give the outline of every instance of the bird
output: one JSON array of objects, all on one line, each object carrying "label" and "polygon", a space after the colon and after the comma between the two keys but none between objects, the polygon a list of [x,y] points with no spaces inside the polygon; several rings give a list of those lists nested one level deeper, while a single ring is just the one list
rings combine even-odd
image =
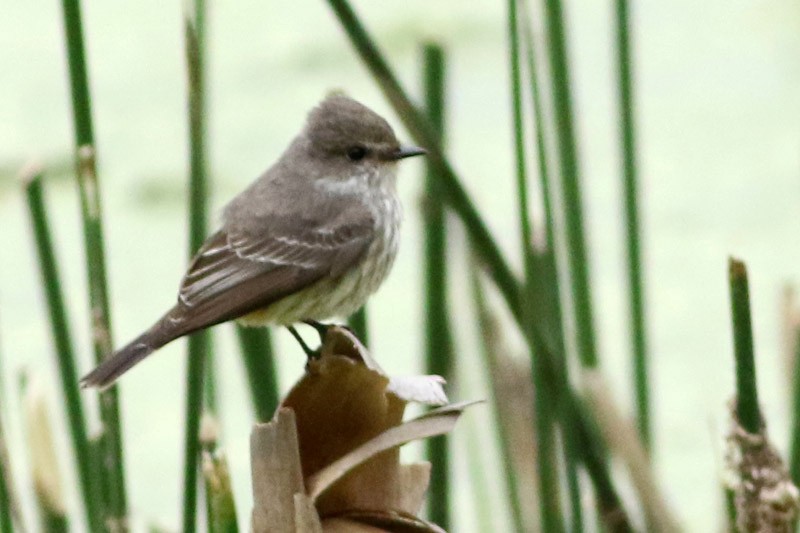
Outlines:
[{"label": "bird", "polygon": [[83,387],[107,388],[133,366],[172,340],[232,319],[246,326],[286,325],[308,352],[292,325],[302,321],[323,329],[321,321],[336,315],[345,317],[361,307],[385,280],[397,255],[402,211],[396,188],[398,161],[427,153],[418,146],[401,145],[388,122],[369,108],[342,93],[330,94],[308,113],[304,127],[272,166],[225,206],[219,230],[210,236],[193,257],[179,287],[177,303],[147,330],[107,358],[80,380]]}]

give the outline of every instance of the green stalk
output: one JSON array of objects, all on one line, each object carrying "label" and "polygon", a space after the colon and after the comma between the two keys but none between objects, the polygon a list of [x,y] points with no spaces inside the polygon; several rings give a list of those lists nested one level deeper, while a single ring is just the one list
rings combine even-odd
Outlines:
[{"label": "green stalk", "polygon": [[96,481],[91,452],[87,434],[84,412],[78,386],[78,375],[67,315],[61,286],[58,263],[55,255],[52,237],[43,195],[41,179],[41,170],[33,170],[24,177],[28,207],[37,249],[37,257],[46,298],[51,326],[51,332],[56,353],[63,398],[65,405],[87,523],[92,531],[101,531],[103,522],[101,503],[102,499]]},{"label": "green stalk", "polygon": [[[113,351],[113,346],[110,308],[108,298],[105,253],[99,183],[96,166],[88,76],[86,67],[79,0],[62,0],[72,100],[74,129],[77,159],[77,176],[83,223],[89,295],[92,323],[92,337],[95,359],[98,364]],[[102,469],[104,508],[105,523],[112,523],[123,531],[127,530],[127,503],[119,405],[117,388],[113,387],[99,394],[100,413],[106,444],[100,464]]]},{"label": "green stalk", "polygon": [[238,533],[239,529],[237,520],[235,504],[231,483],[230,474],[226,458],[217,451],[213,452],[203,452],[203,469],[208,511],[208,533]]},{"label": "green stalk", "polygon": [[647,350],[644,311],[644,286],[641,265],[639,214],[637,199],[637,175],[631,42],[627,0],[616,0],[617,44],[618,74],[624,183],[624,201],[626,229],[627,254],[634,378],[638,427],[640,436],[645,447],[649,449],[652,441],[652,432],[650,420],[650,407]]},{"label": "green stalk", "polygon": [[275,362],[270,333],[266,328],[252,328],[236,325],[236,330],[247,374],[252,401],[258,422],[265,423],[271,420],[279,402],[278,393],[278,380],[275,368]]},{"label": "green stalk", "polygon": [[369,340],[368,331],[368,319],[367,308],[366,304],[354,313],[354,314],[349,317],[348,323],[350,327],[365,347],[368,347]]},{"label": "green stalk", "polygon": [[2,412],[0,412],[0,533],[14,533],[13,518],[13,513],[11,499],[10,464],[8,458],[8,454],[5,435],[2,422]]},{"label": "green stalk", "polygon": [[[524,22],[521,27],[525,43],[531,102],[534,117],[535,144],[539,183],[543,200],[546,249],[535,254],[540,290],[547,310],[537,320],[547,319],[550,324],[550,336],[558,354],[557,363],[563,380],[562,387],[567,388],[569,384],[569,374],[566,354],[559,284],[555,250],[554,220],[551,189],[551,178],[545,141],[545,126],[546,120],[543,113],[536,61],[536,53],[535,42],[530,23],[529,9],[526,1],[522,0],[519,5]],[[579,451],[575,447],[575,437],[572,430],[573,426],[567,418],[568,413],[561,411],[560,416],[564,423],[561,426],[564,442],[564,458],[571,512],[571,531],[583,531],[582,497],[577,464]]]},{"label": "green stalk", "polygon": [[562,205],[565,215],[565,226],[572,294],[574,306],[578,353],[582,364],[587,367],[595,367],[598,363],[595,345],[588,266],[588,260],[585,247],[576,142],[574,133],[566,38],[561,4],[560,0],[546,0],[545,5],[549,42],[548,48],[552,75],[554,102],[563,200]]},{"label": "green stalk", "polygon": [[202,454],[201,460],[205,493],[207,517],[207,529],[209,533],[238,533],[239,530],[229,468],[225,457],[218,445],[218,422],[212,413],[204,415],[202,435],[200,435]]},{"label": "green stalk", "polygon": [[[429,374],[441,375],[450,383],[453,372],[453,344],[447,306],[446,214],[444,208],[440,186],[441,181],[434,168],[426,164],[425,183],[425,200],[423,204],[424,232],[424,270],[425,370]],[[432,465],[428,503],[429,516],[432,521],[447,531],[451,528],[450,503],[450,467],[448,437],[443,435],[426,440],[426,454]],[[423,51],[423,78],[425,106],[430,122],[438,134],[438,143],[442,143],[445,125],[445,56],[441,47],[435,44],[425,44]]]},{"label": "green stalk", "polygon": [[[428,159],[441,178],[441,186],[445,200],[464,225],[473,247],[484,267],[498,288],[516,321],[521,324],[521,308],[520,285],[504,258],[451,165],[440,148],[428,120],[414,107],[381,54],[346,0],[328,0],[352,44],[416,142],[428,149]],[[558,401],[564,403],[578,430],[581,444],[577,448],[597,491],[598,499],[603,511],[614,518],[614,526],[621,531],[630,530],[630,524],[612,483],[605,458],[597,449],[599,436],[586,420],[585,410],[572,389],[557,387],[553,394],[560,394]],[[556,365],[553,345],[547,344],[539,331],[530,332],[525,328],[521,328],[527,342],[543,353],[547,362],[548,382],[554,384],[563,379]]]},{"label": "green stalk", "polygon": [[[533,331],[536,325],[533,309],[534,303],[537,299],[535,267],[532,249],[532,231],[529,212],[525,145],[522,104],[522,85],[520,69],[520,54],[517,0],[508,0],[508,24],[512,103],[518,208],[519,212],[521,243],[525,274],[524,292],[525,300],[522,310],[523,328]],[[552,407],[552,400],[548,395],[543,379],[544,375],[542,355],[531,347],[529,351],[531,360],[534,395],[535,419],[534,423],[537,446],[537,469],[542,527],[544,531],[564,531],[560,498],[560,487],[555,450],[555,419]]]},{"label": "green stalk", "polygon": [[[13,533],[14,530],[13,521],[15,519],[14,512],[16,505],[12,502],[13,498],[13,486],[11,476],[10,460],[3,423],[3,411],[2,406],[6,405],[2,380],[3,372],[2,366],[0,366],[0,533]],[[2,363],[2,358],[0,355],[0,363]]]},{"label": "green stalk", "polygon": [[723,489],[723,493],[725,512],[725,526],[723,531],[730,532],[734,532],[737,530],[736,526],[737,518],[736,520],[737,515],[735,498],[736,496],[734,490],[727,487]]},{"label": "green stalk", "polygon": [[794,347],[795,353],[793,373],[793,394],[792,427],[790,453],[789,469],[792,480],[796,485],[800,485],[800,327],[795,332],[795,343]]},{"label": "green stalk", "polygon": [[[204,0],[195,0],[192,5],[188,5],[184,23],[188,81],[189,138],[190,144],[189,193],[189,252],[190,256],[197,252],[206,237],[206,208],[208,193],[207,188],[205,150],[205,110],[203,60],[204,40]],[[213,402],[213,390],[205,390],[206,364],[210,351],[210,336],[206,329],[189,336],[186,387],[183,504],[183,533],[193,533],[196,529],[197,498],[200,451],[199,437],[200,417],[204,406],[211,407],[205,401]]]},{"label": "green stalk", "polygon": [[750,310],[748,281],[745,263],[733,258],[729,258],[729,278],[736,367],[736,385],[737,393],[735,410],[740,424],[748,433],[756,434],[761,431],[762,419],[758,401],[752,328]]}]

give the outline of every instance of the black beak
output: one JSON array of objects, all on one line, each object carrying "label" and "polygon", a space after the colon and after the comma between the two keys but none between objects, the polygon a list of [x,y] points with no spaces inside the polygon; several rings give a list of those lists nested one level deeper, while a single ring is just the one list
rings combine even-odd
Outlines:
[{"label": "black beak", "polygon": [[427,150],[423,148],[414,146],[401,146],[394,154],[393,159],[397,160],[426,154]]}]

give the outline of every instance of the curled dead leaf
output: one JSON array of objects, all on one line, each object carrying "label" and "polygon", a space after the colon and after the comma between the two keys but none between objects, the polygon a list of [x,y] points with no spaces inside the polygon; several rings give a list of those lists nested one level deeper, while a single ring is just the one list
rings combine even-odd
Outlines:
[{"label": "curled dead leaf", "polygon": [[414,401],[435,405],[446,403],[442,379],[434,375],[397,379],[387,377],[356,337],[345,328],[330,328],[318,359],[308,363],[306,373],[288,394],[270,423],[255,425],[251,439],[251,452],[254,500],[252,531],[288,532],[311,531],[442,531],[438,527],[416,518],[429,482],[430,467],[427,463],[402,465],[399,460],[399,446],[413,440],[442,434],[451,430],[468,403],[446,406],[404,423],[402,419],[407,402]]}]

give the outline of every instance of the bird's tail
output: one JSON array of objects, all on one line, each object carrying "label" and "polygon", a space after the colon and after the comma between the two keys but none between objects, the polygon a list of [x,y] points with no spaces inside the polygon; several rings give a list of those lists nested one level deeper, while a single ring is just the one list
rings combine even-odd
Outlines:
[{"label": "bird's tail", "polygon": [[84,388],[95,387],[101,389],[105,389],[109,387],[123,374],[154,351],[187,332],[172,319],[174,308],[149,329],[124,347],[118,350],[100,364],[93,370],[81,379],[80,385]]}]

